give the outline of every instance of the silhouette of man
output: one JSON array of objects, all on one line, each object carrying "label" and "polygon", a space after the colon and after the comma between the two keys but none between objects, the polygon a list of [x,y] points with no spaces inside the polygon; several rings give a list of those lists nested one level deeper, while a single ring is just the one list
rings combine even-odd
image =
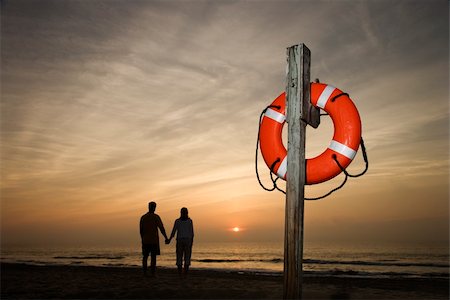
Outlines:
[{"label": "silhouette of man", "polygon": [[149,211],[141,217],[140,222],[140,232],[142,243],[142,250],[143,258],[142,263],[143,267],[144,275],[147,275],[147,260],[149,255],[151,255],[151,265],[150,263],[151,275],[153,276],[155,275],[156,267],[156,256],[160,254],[159,238],[158,231],[158,227],[167,242],[167,236],[161,219],[158,215],[154,213],[156,208],[156,203],[152,201],[148,205]]}]

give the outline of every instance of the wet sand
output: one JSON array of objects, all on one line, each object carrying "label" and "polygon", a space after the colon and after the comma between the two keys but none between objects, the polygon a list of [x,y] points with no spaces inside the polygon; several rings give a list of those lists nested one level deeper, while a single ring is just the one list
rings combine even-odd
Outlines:
[{"label": "wet sand", "polygon": [[[179,279],[176,269],[158,268],[156,277],[144,277],[140,268],[128,267],[47,266],[36,266],[21,264],[1,263],[1,299],[169,299],[280,299],[283,295],[283,280],[281,276],[275,276],[238,272],[203,270],[192,269],[187,278]],[[309,277],[304,278],[303,291],[304,299],[449,299],[449,283],[447,279],[392,278],[386,279],[328,277]]]}]

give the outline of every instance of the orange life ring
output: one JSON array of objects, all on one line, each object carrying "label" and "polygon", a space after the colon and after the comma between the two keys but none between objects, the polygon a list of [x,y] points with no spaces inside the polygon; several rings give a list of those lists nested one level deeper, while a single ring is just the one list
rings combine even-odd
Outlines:
[{"label": "orange life ring", "polygon": [[[314,106],[322,109],[329,114],[333,122],[334,128],[334,133],[333,138],[328,148],[322,154],[310,159],[306,159],[306,184],[310,185],[324,182],[331,179],[341,173],[341,169],[334,160],[334,155],[344,169],[349,165],[357,153],[361,139],[361,122],[360,117],[355,105],[348,96],[340,90],[332,86],[321,83],[311,83],[311,102]],[[265,113],[260,126],[260,146],[263,157],[268,167],[272,167],[275,174],[282,179],[286,179],[287,167],[287,151],[282,142],[282,130],[285,123],[286,116],[285,112],[286,100],[285,93],[283,93],[275,99]]]}]

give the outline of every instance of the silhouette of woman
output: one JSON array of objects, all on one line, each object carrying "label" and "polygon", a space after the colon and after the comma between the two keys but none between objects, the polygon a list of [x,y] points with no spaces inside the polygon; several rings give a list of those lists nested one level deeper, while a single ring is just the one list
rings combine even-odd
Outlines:
[{"label": "silhouette of woman", "polygon": [[193,224],[192,220],[188,217],[188,208],[182,207],[180,213],[180,218],[175,221],[173,229],[168,242],[174,237],[175,233],[177,233],[176,242],[176,255],[177,259],[176,264],[178,268],[179,275],[182,276],[183,274],[182,263],[184,257],[184,276],[186,276],[188,272],[190,264],[192,249],[194,235]]}]

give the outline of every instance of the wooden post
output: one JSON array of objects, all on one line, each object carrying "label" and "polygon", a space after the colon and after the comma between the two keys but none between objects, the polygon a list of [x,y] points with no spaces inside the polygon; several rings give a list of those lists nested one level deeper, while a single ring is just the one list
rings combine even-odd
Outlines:
[{"label": "wooden post", "polygon": [[305,143],[306,125],[309,124],[314,127],[318,127],[320,121],[319,110],[313,107],[310,102],[310,50],[303,44],[299,44],[287,48],[287,69],[286,92],[287,107],[288,139],[287,176],[285,218],[284,282],[284,299],[301,299],[302,293],[302,280],[303,272],[302,268],[303,250],[304,194],[304,187],[306,180],[305,151]]}]

